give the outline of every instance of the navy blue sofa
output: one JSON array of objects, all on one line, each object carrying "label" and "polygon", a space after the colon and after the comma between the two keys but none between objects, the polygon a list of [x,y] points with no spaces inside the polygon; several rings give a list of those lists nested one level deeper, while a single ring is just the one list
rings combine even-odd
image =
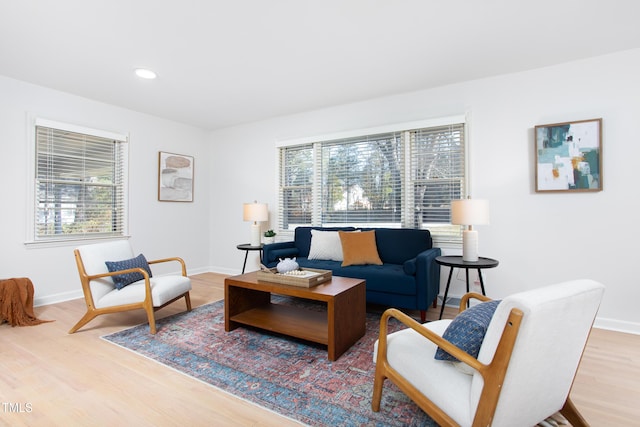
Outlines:
[{"label": "navy blue sofa", "polygon": [[346,277],[366,279],[366,298],[368,303],[378,304],[390,307],[421,311],[421,321],[425,321],[426,311],[431,304],[435,307],[440,284],[440,267],[434,259],[441,254],[441,250],[432,246],[433,242],[429,231],[421,229],[361,228],[362,231],[374,230],[378,253],[384,265],[354,265],[342,267],[340,261],[316,259],[308,259],[311,245],[312,229],[327,231],[356,231],[355,227],[296,227],[293,241],[272,243],[264,246],[262,263],[268,267],[275,267],[280,259],[295,257],[301,267],[331,270],[333,275]]}]

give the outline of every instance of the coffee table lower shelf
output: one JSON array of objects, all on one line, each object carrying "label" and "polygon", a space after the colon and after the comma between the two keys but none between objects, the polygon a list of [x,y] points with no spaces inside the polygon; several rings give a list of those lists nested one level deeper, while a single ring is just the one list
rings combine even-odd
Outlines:
[{"label": "coffee table lower shelf", "polygon": [[328,345],[328,324],[326,312],[313,312],[295,307],[279,304],[269,304],[264,306],[251,309],[231,317],[232,322],[239,323],[250,326],[325,345]]}]

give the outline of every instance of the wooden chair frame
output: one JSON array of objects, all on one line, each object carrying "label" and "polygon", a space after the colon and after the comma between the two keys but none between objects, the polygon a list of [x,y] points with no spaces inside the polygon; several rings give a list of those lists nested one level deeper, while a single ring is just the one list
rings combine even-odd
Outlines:
[{"label": "wooden chair frame", "polygon": [[[69,330],[69,335],[75,332],[97,316],[104,314],[108,314],[133,310],[138,309],[143,309],[147,314],[151,334],[156,334],[155,311],[156,311],[184,297],[186,302],[187,312],[192,310],[189,290],[160,306],[154,308],[153,304],[149,274],[142,268],[135,268],[112,272],[94,275],[87,275],[79,250],[75,249],[74,254],[81,282],[87,310],[83,317]],[[145,282],[145,297],[143,301],[136,303],[100,308],[95,307],[90,285],[91,280],[132,272],[139,272],[144,276]],[[186,265],[183,259],[178,257],[172,257],[156,260],[148,261],[149,265],[174,261],[181,263],[181,275],[187,277]]]},{"label": "wooden chair frame", "polygon": [[[523,317],[523,312],[515,307],[510,313],[491,363],[484,364],[456,346],[430,330],[425,328],[418,322],[397,309],[389,309],[384,312],[381,318],[372,403],[372,409],[377,413],[380,409],[380,405],[384,380],[388,378],[437,423],[442,426],[459,426],[456,422],[389,365],[387,358],[387,324],[389,317],[393,317],[405,325],[431,341],[460,361],[477,370],[482,376],[484,380],[484,385],[472,426],[487,426],[491,425],[513,349]],[[560,412],[574,427],[589,425],[571,401],[568,396]],[[487,302],[491,299],[476,293],[466,293],[460,301],[460,312],[466,309],[468,301],[472,298]]]}]

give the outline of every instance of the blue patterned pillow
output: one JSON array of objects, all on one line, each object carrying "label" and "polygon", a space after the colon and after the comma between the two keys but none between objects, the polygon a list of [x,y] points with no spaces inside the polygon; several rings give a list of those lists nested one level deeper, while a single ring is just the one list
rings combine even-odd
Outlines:
[{"label": "blue patterned pillow", "polygon": [[[500,300],[494,300],[492,301],[484,302],[471,307],[458,314],[444,332],[443,337],[472,356],[477,358],[482,343],[487,329]],[[438,348],[435,355],[435,359],[451,361],[457,361],[459,360],[440,348]]]},{"label": "blue patterned pillow", "polygon": [[[147,272],[151,278],[152,276],[151,270],[145,256],[141,254],[136,257],[131,259],[119,261],[106,261],[105,263],[109,271],[112,272],[140,267],[147,271]],[[133,272],[112,276],[111,276],[117,289],[121,289],[130,284],[144,279],[143,273]]]}]

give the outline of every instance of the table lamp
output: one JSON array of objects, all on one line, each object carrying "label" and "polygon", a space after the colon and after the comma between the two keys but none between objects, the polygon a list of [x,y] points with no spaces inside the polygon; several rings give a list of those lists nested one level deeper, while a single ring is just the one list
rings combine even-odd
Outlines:
[{"label": "table lamp", "polygon": [[463,261],[470,262],[478,262],[478,232],[472,229],[472,225],[480,225],[489,224],[489,205],[487,200],[467,198],[469,199],[452,200],[451,205],[451,223],[457,225],[464,225],[469,227],[463,231]]},{"label": "table lamp", "polygon": [[243,206],[243,221],[252,221],[251,230],[251,238],[250,242],[251,246],[260,246],[261,242],[261,228],[259,222],[263,222],[268,220],[268,209],[267,204],[258,203],[255,201],[252,203],[245,203]]}]

